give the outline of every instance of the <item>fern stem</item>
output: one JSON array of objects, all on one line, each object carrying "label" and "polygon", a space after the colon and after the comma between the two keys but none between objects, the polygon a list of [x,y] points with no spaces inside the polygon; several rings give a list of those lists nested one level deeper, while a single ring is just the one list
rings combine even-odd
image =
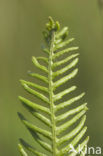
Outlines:
[{"label": "fern stem", "polygon": [[51,33],[51,40],[50,47],[49,62],[48,68],[49,70],[48,77],[49,81],[48,79],[49,83],[49,97],[50,105],[51,115],[52,129],[52,140],[53,138],[52,142],[53,156],[56,156],[56,135],[55,128],[56,130],[55,119],[54,109],[53,94],[53,85],[52,76],[53,78],[52,73],[52,62],[53,64],[52,59],[53,53],[53,49],[55,38],[55,32],[54,29]]}]

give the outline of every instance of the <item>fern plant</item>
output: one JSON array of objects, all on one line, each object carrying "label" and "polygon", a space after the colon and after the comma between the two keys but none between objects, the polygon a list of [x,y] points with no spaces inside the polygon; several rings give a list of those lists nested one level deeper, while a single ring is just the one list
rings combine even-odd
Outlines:
[{"label": "fern plant", "polygon": [[[72,98],[65,100],[64,96],[69,95],[78,87],[72,86],[68,88],[68,83],[66,83],[77,75],[78,69],[73,68],[78,64],[78,56],[79,54],[74,51],[78,49],[78,47],[65,47],[68,45],[75,39],[73,38],[65,40],[68,35],[68,27],[64,27],[64,28],[60,30],[60,25],[58,21],[54,22],[54,20],[49,16],[49,21],[46,25],[46,29],[43,33],[46,45],[42,49],[46,56],[44,57],[33,57],[32,60],[34,66],[38,68],[44,74],[38,73],[29,72],[29,75],[38,80],[42,81],[43,83],[42,85],[38,84],[34,81],[32,82],[21,80],[20,81],[25,90],[34,96],[38,99],[42,101],[42,104],[38,104],[34,102],[23,97],[19,96],[19,98],[23,105],[31,114],[47,126],[42,127],[32,123],[26,120],[24,116],[20,113],[18,113],[21,120],[26,127],[40,146],[42,146],[44,152],[40,152],[37,148],[30,145],[22,139],[20,139],[19,150],[22,156],[28,156],[27,151],[31,152],[37,156],[67,156],[65,155],[74,156],[79,152],[79,144],[82,149],[85,150],[85,146],[88,143],[89,137],[83,138],[84,135],[87,129],[84,125],[85,124],[86,116],[85,114],[87,110],[87,103],[77,106],[75,106],[75,102],[81,99],[86,93],[81,93],[81,94]],[[76,149],[77,153],[72,151],[71,150],[71,145]],[[84,153],[79,154],[82,156]],[[68,70],[70,72],[67,74]],[[64,90],[62,88],[66,87]]]}]

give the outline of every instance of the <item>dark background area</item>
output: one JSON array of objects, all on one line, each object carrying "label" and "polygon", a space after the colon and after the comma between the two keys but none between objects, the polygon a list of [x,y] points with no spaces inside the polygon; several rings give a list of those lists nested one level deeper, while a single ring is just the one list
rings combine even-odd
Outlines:
[{"label": "dark background area", "polygon": [[90,136],[90,140],[89,145],[94,147],[99,146],[103,146],[103,85],[103,20],[102,1],[92,0],[54,0],[56,1],[44,0],[0,0],[0,156],[17,156],[19,155],[17,147],[18,139],[20,137],[26,138],[26,140],[30,141],[31,137],[25,128],[18,119],[17,114],[18,111],[25,112],[18,99],[18,95],[22,95],[25,94],[18,80],[22,78],[26,79],[27,77],[26,73],[29,69],[34,70],[31,60],[32,55],[39,56],[42,54],[40,47],[42,42],[42,31],[45,27],[49,15],[53,17],[55,20],[59,20],[63,27],[65,25],[69,26],[70,33],[70,37],[75,37],[76,39],[75,43],[80,47],[79,51],[80,55],[79,68],[79,73],[75,80],[79,89],[79,90],[87,92],[85,97],[88,104],[89,110],[87,114],[88,135]]}]

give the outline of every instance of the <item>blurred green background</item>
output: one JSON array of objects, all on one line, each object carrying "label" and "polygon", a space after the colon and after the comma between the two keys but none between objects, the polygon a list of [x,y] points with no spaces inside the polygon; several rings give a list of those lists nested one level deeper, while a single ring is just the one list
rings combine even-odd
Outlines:
[{"label": "blurred green background", "polygon": [[86,91],[86,95],[85,97],[88,104],[89,110],[87,114],[88,133],[90,136],[90,146],[99,146],[103,147],[103,86],[103,20],[102,3],[98,3],[98,0],[51,0],[53,1],[47,0],[0,0],[0,156],[19,156],[17,146],[19,136],[25,138],[30,141],[31,139],[29,134],[25,128],[18,119],[17,114],[18,111],[25,112],[20,103],[17,96],[25,94],[25,93],[19,83],[19,79],[23,78],[26,79],[27,77],[27,70],[34,70],[31,61],[31,56],[35,55],[37,56],[42,54],[40,48],[42,41],[42,31],[48,19],[46,18],[50,15],[55,19],[60,21],[63,27],[65,25],[69,26],[70,32],[70,36],[76,38],[76,45],[80,46],[79,53],[80,51],[79,74],[75,80],[78,86],[81,91]]}]

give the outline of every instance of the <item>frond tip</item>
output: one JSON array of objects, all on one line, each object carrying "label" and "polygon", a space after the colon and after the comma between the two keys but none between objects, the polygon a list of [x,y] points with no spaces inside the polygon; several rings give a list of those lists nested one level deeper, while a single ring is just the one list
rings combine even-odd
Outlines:
[{"label": "frond tip", "polygon": [[[70,153],[70,145],[74,146],[78,152],[79,144],[84,149],[87,144],[89,140],[89,137],[83,140],[82,139],[86,132],[87,128],[85,125],[86,117],[85,113],[88,109],[87,106],[87,102],[76,106],[76,102],[77,102],[84,97],[85,93],[81,93],[81,94],[67,100],[65,100],[65,96],[72,94],[78,88],[74,85],[68,88],[68,84],[67,86],[63,91],[63,85],[66,84],[77,75],[78,69],[76,66],[79,60],[78,58],[79,54],[75,52],[78,50],[78,47],[72,47],[69,45],[73,42],[74,38],[66,39],[68,35],[69,31],[67,27],[60,29],[60,25],[58,21],[55,22],[50,16],[49,21],[46,25],[46,29],[43,34],[45,40],[46,46],[43,46],[43,51],[47,56],[36,57],[32,57],[33,66],[43,73],[43,74],[32,72],[27,73],[34,78],[38,80],[38,83],[34,81],[34,82],[27,81],[23,80],[20,80],[21,84],[26,91],[34,97],[42,102],[34,102],[33,100],[29,100],[25,97],[19,96],[19,100],[21,101],[23,105],[33,116],[39,120],[38,122],[46,125],[47,129],[39,124],[34,124],[25,119],[25,117],[20,113],[18,113],[19,118],[26,127],[32,136],[39,145],[44,149],[44,153],[40,152],[39,148],[35,148],[27,143],[21,138],[18,146],[21,156],[28,156],[28,151],[37,156],[67,156],[65,155],[72,156],[76,156],[78,153]],[[39,82],[41,80],[42,86]],[[61,87],[62,91],[58,89]],[[60,101],[62,98],[62,102]]]}]

